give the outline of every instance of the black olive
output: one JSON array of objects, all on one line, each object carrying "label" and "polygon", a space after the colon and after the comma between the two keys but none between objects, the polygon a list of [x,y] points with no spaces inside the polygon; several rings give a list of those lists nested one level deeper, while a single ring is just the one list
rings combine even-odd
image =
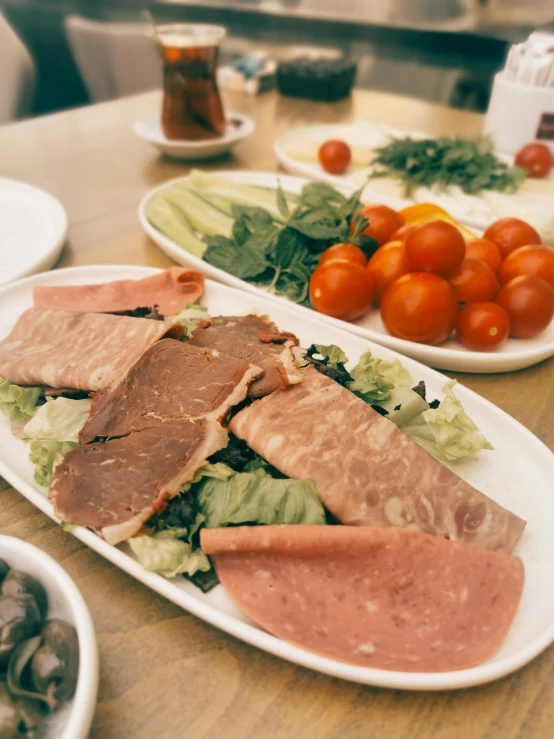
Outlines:
[{"label": "black olive", "polygon": [[9,573],[10,569],[6,562],[2,560],[0,560],[0,583],[2,582],[7,575]]},{"label": "black olive", "polygon": [[0,686],[0,739],[13,739],[18,736],[18,729],[19,719],[17,709],[15,704],[6,687],[5,683],[1,681]]},{"label": "black olive", "polygon": [[37,604],[33,596],[23,593],[21,594],[0,596],[0,668],[5,669],[16,645],[20,642],[39,633],[41,625],[41,619]]},{"label": "black olive", "polygon": [[61,701],[71,698],[75,690],[77,680],[79,664],[79,650],[77,633],[72,625],[60,619],[51,619],[44,624],[41,633],[43,643],[33,656],[31,663],[31,680],[36,692],[45,694],[49,692],[57,699]]},{"label": "black olive", "polygon": [[2,587],[1,591],[3,595],[14,595],[22,593],[26,593],[34,597],[38,607],[42,620],[45,619],[48,607],[47,595],[44,588],[38,580],[32,576],[24,572],[16,570],[11,570],[2,583]]}]

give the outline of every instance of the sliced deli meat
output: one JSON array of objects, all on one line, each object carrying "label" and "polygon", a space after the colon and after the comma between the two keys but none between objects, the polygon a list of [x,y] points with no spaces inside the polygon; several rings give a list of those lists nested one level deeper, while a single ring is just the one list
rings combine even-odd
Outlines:
[{"label": "sliced deli meat", "polygon": [[137,533],[145,522],[154,514],[162,511],[171,497],[178,494],[183,484],[191,480],[198,468],[206,462],[207,458],[227,444],[227,433],[220,424],[211,419],[168,421],[158,426],[133,433],[123,438],[78,447],[68,453],[57,467],[49,491],[49,498],[53,501],[55,513],[63,521],[75,523],[95,529],[110,543],[116,544]]},{"label": "sliced deli meat", "polygon": [[263,371],[259,368],[235,357],[224,355],[214,350],[201,348],[167,338],[150,347],[130,369],[110,386],[96,395],[89,418],[79,434],[80,442],[87,443],[98,437],[118,437],[174,419],[210,417],[220,421],[231,407],[243,401],[250,385]]},{"label": "sliced deli meat", "polygon": [[184,334],[181,324],[172,324],[139,318],[88,313],[75,313],[31,307],[21,315],[9,336],[0,343],[0,375],[7,377],[15,384],[28,385],[45,385],[54,388],[64,388],[88,391],[96,391],[105,387],[127,369],[153,344],[165,337],[178,338]]},{"label": "sliced deli meat", "polygon": [[367,667],[414,672],[449,671],[471,668],[491,658],[498,651],[514,619],[524,584],[524,569],[521,560],[509,554],[472,547],[407,529],[361,527],[284,525],[201,530],[201,549],[214,558],[216,570],[222,584],[236,604],[265,630],[293,644],[326,657]]},{"label": "sliced deli meat", "polygon": [[251,385],[249,395],[254,398],[261,397],[276,390],[302,382],[303,376],[296,363],[292,348],[298,344],[297,338],[289,332],[283,332],[266,316],[249,315],[244,317],[226,316],[214,317],[197,328],[192,334],[190,343],[196,346],[211,348],[239,358],[263,369],[265,374]]},{"label": "sliced deli meat", "polygon": [[173,267],[149,277],[139,280],[125,280],[89,285],[35,287],[33,293],[34,305],[41,308],[82,313],[90,312],[99,313],[123,313],[137,308],[158,306],[159,312],[166,316],[177,314],[185,308],[187,303],[196,301],[204,292],[204,276],[199,272],[178,267]]},{"label": "sliced deli meat", "polygon": [[407,528],[455,541],[460,541],[493,550],[512,551],[525,526],[524,521],[474,488],[418,446],[416,442],[347,389],[310,367],[302,384],[269,395],[239,412],[230,423],[230,430],[286,476],[314,480],[324,505],[342,522],[351,525]]}]

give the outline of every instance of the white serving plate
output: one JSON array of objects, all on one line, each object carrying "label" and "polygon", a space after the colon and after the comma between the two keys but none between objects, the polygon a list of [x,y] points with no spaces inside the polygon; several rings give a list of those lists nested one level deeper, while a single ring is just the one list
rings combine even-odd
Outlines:
[{"label": "white serving plate", "polygon": [[[319,143],[332,139],[342,139],[350,141],[353,136],[353,145],[363,145],[363,120],[355,124],[321,124],[296,128],[281,136],[274,144],[274,152],[279,162],[288,173],[311,179],[326,182],[335,186],[339,185],[360,186],[360,179],[364,168],[354,165],[343,175],[332,175],[325,171],[318,162],[307,162],[298,160],[288,154],[288,147],[295,138],[307,139]],[[428,194],[426,202],[435,202],[449,212],[463,224],[474,230],[483,231],[501,215],[494,215],[490,211],[469,213],[464,210],[457,210],[458,196],[444,196],[444,200]],[[429,135],[419,132],[398,130],[382,125],[383,135],[391,135],[399,137],[410,136],[415,139],[425,138]],[[379,202],[390,203],[398,198],[378,193]],[[514,158],[497,151],[496,155],[510,165],[514,164]],[[551,199],[542,194],[541,202],[546,203]],[[514,203],[518,203],[518,193],[513,194]],[[411,198],[408,205],[418,201]],[[554,172],[547,179],[554,179]],[[484,203],[479,209],[484,208]]]},{"label": "white serving plate", "polygon": [[62,567],[42,550],[24,541],[10,536],[0,535],[0,556],[11,568],[21,570],[35,577],[42,585],[47,592],[49,606],[46,618],[61,618],[74,625],[77,631],[79,646],[79,670],[76,690],[72,700],[61,705],[59,709],[46,718],[40,736],[46,739],[87,739],[95,710],[98,684],[98,658],[96,640],[93,624],[87,607],[77,587]]},{"label": "white serving plate", "polygon": [[[497,373],[518,370],[532,365],[554,355],[554,322],[540,335],[532,339],[509,339],[494,352],[474,352],[464,347],[454,338],[450,338],[439,346],[429,346],[392,337],[386,330],[377,309],[372,309],[369,313],[353,322],[348,322],[318,313],[308,308],[291,303],[288,299],[269,293],[265,290],[209,264],[202,259],[192,255],[152,226],[146,218],[147,205],[155,195],[173,183],[189,179],[184,177],[169,181],[147,193],[139,204],[138,214],[141,225],[148,234],[165,253],[180,264],[192,267],[203,272],[210,278],[256,295],[265,297],[282,305],[290,306],[300,315],[311,317],[328,325],[349,331],[369,340],[379,343],[436,368],[475,373]],[[299,193],[306,181],[296,177],[265,172],[217,172],[232,181],[271,188],[276,188],[279,181],[284,190],[293,193]],[[384,203],[386,199],[367,190],[363,192],[365,201],[376,200]],[[354,187],[337,186],[336,181],[333,186],[348,195],[354,191]]]},{"label": "white serving plate", "polygon": [[61,203],[50,194],[26,183],[0,177],[0,285],[20,279],[30,274],[49,269],[59,257],[67,234],[67,215]]},{"label": "white serving plate", "polygon": [[[529,522],[516,550],[526,567],[526,580],[521,603],[510,633],[498,654],[486,663],[470,669],[445,673],[407,673],[360,667],[325,658],[291,645],[270,635],[257,626],[234,605],[221,586],[206,595],[183,579],[168,580],[143,570],[131,555],[128,547],[113,547],[88,530],[78,526],[73,534],[97,552],[148,587],[210,624],[250,644],[289,661],[335,677],[377,686],[413,690],[437,690],[467,687],[495,680],[525,665],[554,640],[554,580],[551,572],[554,559],[554,495],[551,488],[554,475],[554,455],[530,432],[511,417],[472,391],[458,385],[457,394],[468,412],[495,447],[496,452],[483,452],[478,461],[466,460],[456,465],[456,473]],[[202,300],[213,314],[268,313],[282,329],[294,331],[304,346],[313,343],[338,343],[354,363],[367,348],[386,360],[399,357],[416,381],[425,380],[431,398],[438,395],[447,378],[421,364],[336,327],[322,323],[309,314],[300,314],[292,307],[208,281]],[[122,265],[72,268],[39,275],[0,290],[0,339],[5,336],[22,311],[32,305],[32,288],[37,285],[87,284],[118,279],[138,279],[156,273],[155,269]],[[33,480],[33,468],[28,459],[28,445],[12,436],[7,419],[0,419],[0,473],[30,501],[56,521],[51,504]]]},{"label": "white serving plate", "polygon": [[[133,130],[139,137],[155,146],[162,153],[169,157],[190,161],[214,158],[220,156],[234,147],[238,143],[252,134],[255,128],[254,121],[246,115],[229,112],[226,116],[227,122],[225,134],[218,138],[199,141],[177,140],[168,139],[162,131],[159,116],[153,116],[136,121],[133,126]],[[239,126],[233,125],[232,121],[239,121]]]}]

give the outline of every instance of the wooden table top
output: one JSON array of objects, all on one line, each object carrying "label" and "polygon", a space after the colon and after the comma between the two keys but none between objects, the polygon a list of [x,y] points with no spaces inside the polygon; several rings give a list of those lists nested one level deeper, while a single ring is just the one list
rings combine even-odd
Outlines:
[{"label": "wooden table top", "polygon": [[[496,683],[467,690],[438,693],[414,693],[376,689],[333,679],[277,659],[220,632],[169,603],[111,565],[52,522],[1,479],[2,507],[0,533],[17,536],[35,544],[58,560],[76,582],[89,607],[96,628],[101,665],[98,704],[91,736],[101,739],[166,739],[186,736],[190,739],[307,739],[356,738],[401,739],[443,737],[450,739],[527,739],[551,736],[554,730],[554,648],[550,648],[523,670]],[[171,263],[142,232],[135,214],[140,197],[156,184],[188,172],[187,167],[159,158],[156,151],[131,133],[133,120],[157,112],[160,100],[157,92],[0,127],[0,175],[27,181],[46,189],[59,198],[67,209],[70,225],[68,242],[59,266],[107,263],[139,264],[165,267]],[[362,117],[402,128],[437,133],[480,134],[482,116],[381,93],[360,90],[349,100],[333,105],[287,100],[270,93],[258,98],[227,96],[228,107],[254,116],[257,126],[255,134],[236,148],[236,154],[212,166],[216,168],[274,170],[278,167],[272,148],[277,136],[295,126],[311,123],[352,121]],[[451,374],[519,420],[554,450],[553,393],[554,359],[526,370],[505,375],[484,376]]]}]

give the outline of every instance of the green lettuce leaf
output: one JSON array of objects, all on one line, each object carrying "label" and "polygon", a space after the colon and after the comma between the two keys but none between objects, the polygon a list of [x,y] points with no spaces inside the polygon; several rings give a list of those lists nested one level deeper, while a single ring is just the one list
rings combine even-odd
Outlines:
[{"label": "green lettuce leaf", "polygon": [[276,479],[272,477],[263,469],[258,469],[252,472],[236,472],[222,463],[211,466],[218,468],[218,476],[204,476],[194,487],[199,510],[205,518],[205,526],[212,528],[233,524],[257,523],[262,524],[325,524],[325,513],[314,483],[310,480]]},{"label": "green lettuce leaf", "polygon": [[340,364],[345,365],[348,361],[348,357],[341,348],[336,345],[316,345],[317,352],[321,355],[328,365],[336,369]]},{"label": "green lettuce leaf", "polygon": [[36,410],[36,404],[38,400],[43,394],[42,388],[36,387],[22,387],[11,383],[9,379],[4,377],[0,377],[0,411],[11,420],[27,420],[33,417]]},{"label": "green lettuce leaf", "polygon": [[51,440],[62,442],[78,442],[78,434],[86,421],[90,411],[92,400],[87,398],[78,400],[61,397],[54,398],[48,398],[45,404],[39,407],[33,418],[27,422],[23,430],[26,437],[34,439]]},{"label": "green lettuce leaf", "polygon": [[55,468],[63,459],[67,453],[78,446],[78,443],[62,441],[37,439],[33,439],[30,446],[31,450],[29,457],[30,460],[35,466],[34,478],[38,485],[48,486],[52,479]]},{"label": "green lettuce leaf", "polygon": [[461,403],[456,397],[453,390],[455,380],[447,382],[442,390],[445,396],[438,408],[424,411],[410,423],[402,427],[403,431],[411,436],[423,448],[438,459],[446,461],[453,461],[466,457],[475,459],[478,452],[484,449],[490,450],[494,449],[465,411]]},{"label": "green lettuce leaf", "polygon": [[146,570],[157,573],[169,578],[185,573],[192,577],[197,571],[207,572],[212,567],[209,560],[200,549],[192,549],[191,545],[179,537],[188,536],[187,529],[162,530],[152,535],[133,537],[128,541],[139,562]]},{"label": "green lettuce leaf", "polygon": [[398,359],[391,361],[384,360],[374,357],[371,352],[367,351],[360,358],[359,363],[349,372],[354,381],[348,383],[348,388],[366,402],[372,404],[390,400],[392,389],[401,386],[411,386],[413,382],[410,374]]},{"label": "green lettuce leaf", "polygon": [[210,318],[207,307],[199,304],[189,302],[183,311],[176,315],[166,318],[167,321],[173,323],[177,322],[182,324],[185,331],[186,336],[190,337],[192,333],[198,326],[202,322]]}]

